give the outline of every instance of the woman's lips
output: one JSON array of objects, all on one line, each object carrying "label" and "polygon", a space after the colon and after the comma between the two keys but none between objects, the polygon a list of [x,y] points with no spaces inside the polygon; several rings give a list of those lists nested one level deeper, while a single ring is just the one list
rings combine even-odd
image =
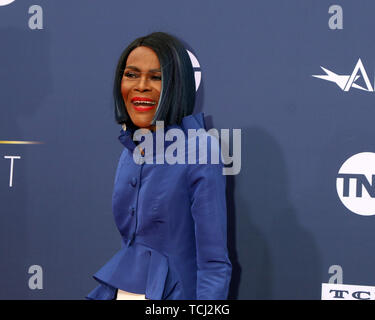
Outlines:
[{"label": "woman's lips", "polygon": [[153,100],[149,98],[143,97],[133,97],[131,100],[132,105],[135,110],[140,111],[147,111],[151,110],[156,107],[156,102]]},{"label": "woman's lips", "polygon": [[151,106],[137,105],[132,104],[133,108],[138,111],[148,111],[156,107],[154,106],[156,105]]}]

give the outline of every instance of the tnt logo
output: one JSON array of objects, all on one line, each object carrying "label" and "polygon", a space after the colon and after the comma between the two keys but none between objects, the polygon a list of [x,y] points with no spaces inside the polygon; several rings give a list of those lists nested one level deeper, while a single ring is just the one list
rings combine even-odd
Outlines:
[{"label": "tnt logo", "polygon": [[375,215],[375,153],[367,152],[363,152],[352,156],[346,160],[339,170],[336,181],[337,192],[340,199],[347,209],[357,214],[366,216]]}]

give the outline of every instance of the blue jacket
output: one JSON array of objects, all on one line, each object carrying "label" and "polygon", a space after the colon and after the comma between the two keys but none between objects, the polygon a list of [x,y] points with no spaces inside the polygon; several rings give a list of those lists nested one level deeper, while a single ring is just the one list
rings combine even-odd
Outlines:
[{"label": "blue jacket", "polygon": [[[130,292],[145,294],[146,298],[154,300],[169,299],[191,300],[200,299],[227,299],[232,267],[228,257],[227,242],[226,176],[222,174],[223,164],[199,164],[197,159],[196,164],[163,164],[149,163],[137,164],[133,159],[133,151],[136,146],[133,140],[131,131],[121,129],[120,141],[125,147],[121,155],[116,173],[112,201],[114,218],[122,239],[122,247],[93,277],[100,284],[85,297],[89,299],[98,299],[105,300],[116,299],[117,288]],[[181,125],[172,125],[165,128],[165,132],[172,127],[182,129],[187,137],[187,129],[205,129],[203,112],[183,118]],[[210,154],[212,145],[208,143],[207,153]],[[173,142],[165,142],[165,148]],[[155,142],[153,156],[156,157]],[[150,133],[155,139],[155,132]]]}]

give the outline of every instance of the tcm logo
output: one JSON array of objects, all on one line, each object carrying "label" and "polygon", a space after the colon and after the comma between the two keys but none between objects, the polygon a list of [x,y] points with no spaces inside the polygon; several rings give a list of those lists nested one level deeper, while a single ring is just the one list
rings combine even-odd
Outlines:
[{"label": "tcm logo", "polygon": [[[344,91],[348,91],[352,88],[363,90],[363,91],[374,92],[374,88],[370,82],[366,71],[362,62],[360,58],[359,58],[356,65],[355,65],[354,69],[350,75],[340,75],[333,72],[321,66],[321,68],[325,73],[325,75],[313,75],[313,77],[332,82],[336,83],[336,85],[340,87],[340,89]],[[361,81],[362,86],[355,82]]]},{"label": "tcm logo", "polygon": [[348,285],[340,284],[322,283],[321,299],[324,300],[375,300],[375,287],[368,286]]},{"label": "tcm logo", "polygon": [[336,186],[338,195],[345,207],[354,213],[365,216],[375,215],[375,153],[367,152],[362,152],[351,157],[344,162],[339,171],[336,180]]},{"label": "tcm logo", "polygon": [[4,6],[9,4],[15,1],[16,0],[0,0],[0,6]]}]

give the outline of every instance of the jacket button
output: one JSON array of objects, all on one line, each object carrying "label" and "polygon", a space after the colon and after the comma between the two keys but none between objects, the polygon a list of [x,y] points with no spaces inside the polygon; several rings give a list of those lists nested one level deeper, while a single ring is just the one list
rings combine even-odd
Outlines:
[{"label": "jacket button", "polygon": [[135,211],[135,208],[131,206],[129,209],[131,215],[134,215]]},{"label": "jacket button", "polygon": [[134,188],[136,186],[137,182],[137,178],[135,177],[134,176],[131,180],[131,184]]}]

